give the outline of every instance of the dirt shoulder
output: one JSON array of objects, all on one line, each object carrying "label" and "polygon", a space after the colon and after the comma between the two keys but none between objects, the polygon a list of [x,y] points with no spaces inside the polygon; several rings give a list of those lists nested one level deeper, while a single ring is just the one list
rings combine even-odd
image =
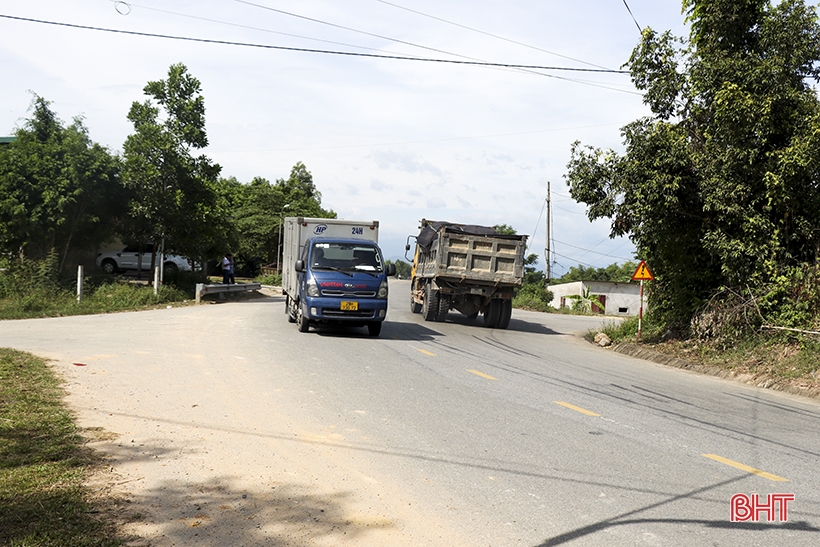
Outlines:
[{"label": "dirt shoulder", "polygon": [[[773,350],[771,355],[744,359],[735,355],[730,358],[725,356],[723,364],[715,364],[714,360],[698,359],[696,349],[690,345],[678,343],[653,344],[617,343],[610,347],[613,351],[664,365],[733,380],[758,387],[780,391],[795,395],[813,398],[820,398],[820,374],[817,370],[811,373],[816,378],[796,377],[789,377],[780,372],[775,364],[779,358],[785,359],[794,356],[788,354],[797,350],[786,348]],[[772,363],[767,368],[766,363]]]}]

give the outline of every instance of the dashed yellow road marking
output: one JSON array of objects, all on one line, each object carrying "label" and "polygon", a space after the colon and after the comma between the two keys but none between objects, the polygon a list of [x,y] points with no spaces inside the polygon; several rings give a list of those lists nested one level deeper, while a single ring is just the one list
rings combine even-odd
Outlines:
[{"label": "dashed yellow road marking", "polygon": [[746,465],[714,454],[702,454],[703,456],[719,462],[762,477],[772,481],[781,482],[788,482],[789,479],[777,476],[772,474]]},{"label": "dashed yellow road marking", "polygon": [[433,353],[425,350],[416,348],[417,350],[418,351],[426,355],[431,356],[435,356],[437,355]]},{"label": "dashed yellow road marking", "polygon": [[554,403],[565,407],[581,413],[587,415],[596,417],[601,415],[566,402],[558,401],[553,401]]},{"label": "dashed yellow road marking", "polygon": [[468,372],[470,372],[484,378],[491,380],[497,380],[497,378],[491,376],[476,370],[469,370],[468,368]]}]

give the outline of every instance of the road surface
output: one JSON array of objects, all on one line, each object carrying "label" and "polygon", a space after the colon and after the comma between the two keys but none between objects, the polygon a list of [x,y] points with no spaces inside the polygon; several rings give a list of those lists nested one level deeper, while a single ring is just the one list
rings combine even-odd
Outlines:
[{"label": "road surface", "polygon": [[[370,338],[365,328],[300,332],[285,318],[283,297],[128,313],[0,322],[0,344],[49,358],[66,381],[67,400],[111,464],[106,478],[114,493],[129,500],[123,514],[137,516],[126,528],[142,538],[131,545],[428,546],[813,546],[820,545],[820,407],[817,402],[638,360],[590,345],[578,336],[602,323],[600,318],[515,311],[508,330],[491,330],[452,312],[446,323],[429,323],[410,311],[407,281],[391,281],[391,306],[380,338]],[[789,494],[786,514],[761,512],[759,521],[731,522],[730,501],[735,494]]]}]

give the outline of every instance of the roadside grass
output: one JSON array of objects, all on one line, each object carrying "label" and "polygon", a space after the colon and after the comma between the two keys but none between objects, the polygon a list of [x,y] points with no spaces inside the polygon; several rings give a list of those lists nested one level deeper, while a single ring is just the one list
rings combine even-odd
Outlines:
[{"label": "roadside grass", "polygon": [[113,526],[96,518],[84,481],[90,468],[96,461],[92,451],[85,449],[74,420],[61,401],[62,393],[58,380],[43,360],[27,353],[0,348],[0,545],[27,547],[104,547],[122,545]]},{"label": "roadside grass", "polygon": [[169,284],[160,286],[156,296],[152,286],[145,285],[114,278],[86,285],[81,303],[77,301],[76,292],[56,286],[41,286],[31,288],[25,292],[6,294],[0,301],[0,319],[19,319],[105,313],[130,310],[149,309],[170,304],[186,305],[192,302],[194,294],[193,289],[186,291]]},{"label": "roadside grass", "polygon": [[254,281],[265,285],[277,286],[281,286],[282,282],[282,277],[281,273],[279,274],[272,274],[262,275],[255,278]]}]

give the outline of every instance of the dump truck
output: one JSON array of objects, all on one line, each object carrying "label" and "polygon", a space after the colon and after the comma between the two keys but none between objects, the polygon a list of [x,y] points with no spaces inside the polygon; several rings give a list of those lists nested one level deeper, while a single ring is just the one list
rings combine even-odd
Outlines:
[{"label": "dump truck", "polygon": [[411,240],[415,238],[415,252],[412,260],[411,281],[411,312],[422,314],[426,321],[444,321],[450,310],[454,309],[474,320],[481,312],[486,327],[506,329],[511,321],[513,291],[523,283],[527,235],[500,234],[492,227],[460,224],[422,219],[418,235],[408,237],[405,258],[410,261]]},{"label": "dump truck", "polygon": [[284,219],[283,279],[282,283],[288,320],[297,324],[299,332],[307,332],[311,326],[336,323],[351,326],[365,326],[371,336],[379,336],[387,311],[388,277],[396,274],[395,264],[386,264],[378,244],[379,221],[350,221],[338,219],[290,217]]}]

